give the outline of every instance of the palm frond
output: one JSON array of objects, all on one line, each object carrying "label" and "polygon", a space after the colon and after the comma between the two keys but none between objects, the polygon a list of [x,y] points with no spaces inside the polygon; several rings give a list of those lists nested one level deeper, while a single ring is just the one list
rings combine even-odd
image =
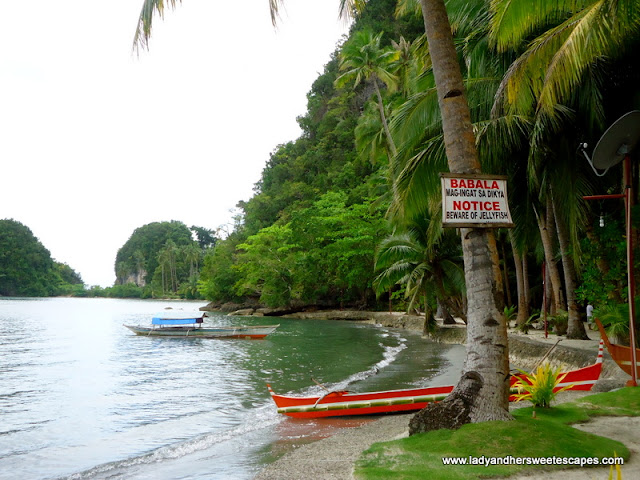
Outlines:
[{"label": "palm frond", "polygon": [[439,172],[447,171],[447,163],[442,134],[427,141],[421,150],[404,164],[400,165],[400,171],[395,174],[393,187],[394,195],[393,202],[402,205],[402,214],[410,217],[425,212],[433,212],[437,210],[440,200],[440,183]]},{"label": "palm frond", "polygon": [[339,12],[339,16],[344,19],[349,20],[355,18],[358,14],[362,12],[368,0],[340,0]]},{"label": "palm frond", "polygon": [[437,104],[437,93],[435,87],[413,95],[395,111],[390,123],[390,127],[399,144],[408,144],[414,147],[418,141],[424,137],[427,127],[437,132],[441,129],[441,123],[438,105]]},{"label": "palm frond", "polygon": [[527,49],[510,67],[501,84],[496,97],[493,114],[497,114],[502,107],[523,114],[529,114],[535,110],[543,110],[546,115],[551,116],[556,113],[555,106],[565,101],[577,84],[581,82],[588,67],[605,56],[616,56],[624,43],[637,39],[640,28],[640,6],[636,0],[600,0],[589,2],[560,24],[544,32],[533,41]]},{"label": "palm frond", "polygon": [[360,158],[366,159],[374,163],[379,156],[386,155],[386,144],[385,135],[378,112],[374,112],[367,109],[358,119],[358,123],[355,129],[355,139],[356,149]]},{"label": "palm frond", "polygon": [[485,0],[449,0],[446,2],[448,15],[453,32],[459,37],[467,37],[475,35],[475,32],[481,31],[482,35],[486,35],[486,28],[488,24],[489,14]]},{"label": "palm frond", "polygon": [[[637,38],[640,27],[640,7],[637,2],[616,2],[604,1],[594,3],[590,8],[585,8],[579,22],[576,22],[570,34],[555,54],[549,65],[542,90],[540,96],[538,108],[548,113],[552,111],[554,105],[565,100],[576,85],[582,80],[585,70],[598,59],[606,56],[615,57],[625,41],[631,38]],[[627,4],[629,8],[621,8]]]},{"label": "palm frond", "polygon": [[421,15],[421,6],[419,0],[398,0],[394,14],[396,18],[401,18],[405,16],[412,15]]},{"label": "palm frond", "polygon": [[[506,115],[499,117],[477,122],[474,125],[479,157],[483,166],[483,171],[495,173],[507,174],[513,162],[508,160],[514,158],[514,153],[522,149],[528,149],[529,135],[532,129],[531,120],[525,116],[515,115]],[[496,148],[499,144],[500,148]]]},{"label": "palm frond", "polygon": [[563,20],[567,17],[569,12],[578,10],[592,1],[568,0],[541,0],[533,2],[529,0],[491,0],[490,7],[489,38],[492,46],[496,48],[498,52],[503,52],[509,49],[517,48],[529,35],[537,31],[541,26]]},{"label": "palm frond", "polygon": [[151,34],[154,15],[156,12],[161,18],[164,16],[165,4],[167,4],[174,10],[177,2],[183,0],[144,0],[138,22],[133,42],[133,49],[137,51],[140,47],[144,48],[148,48],[148,44]]}]

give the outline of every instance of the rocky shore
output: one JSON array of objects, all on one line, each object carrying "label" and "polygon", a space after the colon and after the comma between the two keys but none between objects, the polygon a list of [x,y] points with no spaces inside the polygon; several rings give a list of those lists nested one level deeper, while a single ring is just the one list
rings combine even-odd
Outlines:
[{"label": "rocky shore", "polygon": [[[290,480],[310,478],[340,480],[353,480],[353,467],[362,452],[374,443],[396,439],[408,435],[408,424],[412,414],[387,416],[355,428],[344,429],[331,437],[303,446],[284,456],[258,473],[255,480]],[[514,330],[509,330],[510,363],[526,370],[533,368],[540,358],[546,355],[552,365],[560,367],[564,370],[579,368],[594,363],[598,350],[599,332],[588,330],[589,340],[569,340],[551,333],[546,336],[541,330],[532,330],[526,335]],[[635,454],[640,451],[640,442],[635,434],[640,426],[640,419],[604,417],[577,427],[578,428],[614,438],[626,444],[634,454],[631,459],[623,468],[624,478],[640,478],[640,462]],[[360,321],[393,328],[404,328],[422,332],[424,325],[424,317],[400,313],[324,311],[290,314],[296,318],[306,318]],[[606,391],[623,386],[628,378],[617,366],[606,352],[601,379],[591,392],[563,392],[558,398],[558,402],[571,401],[581,396],[599,391]],[[435,341],[447,343],[464,343],[466,339],[466,327],[462,323],[452,326],[440,326],[432,336]],[[606,478],[609,470],[605,467],[562,471],[564,480],[585,480],[593,478]],[[512,477],[518,480],[534,480],[548,478],[548,473],[539,475],[527,475]]]}]

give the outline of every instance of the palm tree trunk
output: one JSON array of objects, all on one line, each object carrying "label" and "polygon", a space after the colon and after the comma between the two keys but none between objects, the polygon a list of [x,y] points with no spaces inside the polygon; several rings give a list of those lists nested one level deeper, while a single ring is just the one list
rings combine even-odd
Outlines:
[{"label": "palm tree trunk", "polygon": [[522,282],[524,286],[524,298],[527,303],[527,310],[531,307],[531,288],[529,284],[529,264],[527,261],[527,252],[525,251],[522,255],[522,275],[523,277]]},{"label": "palm tree trunk", "polygon": [[392,137],[390,131],[384,110],[384,104],[380,90],[378,84],[378,80],[374,75],[373,81],[378,101],[378,107],[383,127],[391,155],[395,157],[397,153],[396,147]]},{"label": "palm tree trunk", "polygon": [[[495,238],[493,230],[462,228],[461,232],[468,304],[467,343],[467,354],[463,376],[452,394],[444,402],[432,404],[411,419],[410,434],[437,428],[453,428],[460,423],[511,419],[508,409],[509,381],[508,348],[506,323],[503,313],[502,285]],[[474,135],[460,69],[445,5],[443,0],[421,0],[421,5],[440,107],[446,152],[450,171],[454,173],[481,173],[477,154]]]},{"label": "palm tree trunk", "polygon": [[515,243],[515,240],[511,231],[509,233],[509,239],[511,244],[514,261],[516,278],[518,305],[518,312],[515,324],[519,326],[525,323],[529,316],[529,309],[527,299],[526,300],[523,261],[523,257],[518,250]]},{"label": "palm tree trunk", "polygon": [[456,321],[452,315],[449,307],[446,302],[442,298],[437,298],[438,309],[441,313],[441,317],[443,321],[443,325],[455,325]]},{"label": "palm tree trunk", "polygon": [[580,314],[576,299],[575,290],[577,286],[577,276],[575,266],[572,258],[569,254],[569,241],[565,223],[558,215],[556,207],[556,203],[552,195],[551,201],[553,205],[556,229],[563,266],[563,270],[566,289],[566,294],[568,317],[568,326],[566,338],[571,339],[588,339]]},{"label": "palm tree trunk", "polygon": [[[552,274],[555,268],[556,273],[556,280],[552,279],[552,287],[555,286],[553,290],[554,296],[554,310],[556,311],[560,310],[567,311],[563,287],[562,279],[556,253],[550,272],[551,270]],[[552,250],[554,250],[555,243],[554,241],[557,237],[555,217],[555,212],[552,200],[551,190],[549,187],[549,192],[546,198],[546,228],[551,242]]]},{"label": "palm tree trunk", "polygon": [[510,289],[509,279],[509,275],[507,257],[504,245],[504,239],[502,239],[500,243],[501,243],[501,247],[503,263],[503,279],[504,291],[506,298],[506,302],[508,306],[512,306],[512,301]]},{"label": "palm tree trunk", "polygon": [[561,281],[559,272],[553,250],[552,236],[550,234],[550,230],[552,226],[548,218],[535,211],[544,251],[546,266],[549,276],[553,301],[553,311],[564,310],[564,306],[561,301],[562,297],[561,292]]}]

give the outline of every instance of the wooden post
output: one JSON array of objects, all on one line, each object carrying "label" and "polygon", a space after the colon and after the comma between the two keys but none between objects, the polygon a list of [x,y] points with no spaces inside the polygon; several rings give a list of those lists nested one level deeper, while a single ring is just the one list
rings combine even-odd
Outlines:
[{"label": "wooden post", "polygon": [[629,310],[629,326],[631,365],[631,386],[637,386],[637,364],[636,351],[635,328],[635,284],[633,262],[633,245],[631,211],[632,193],[631,162],[630,155],[626,153],[624,162],[625,180],[625,203],[626,225],[627,247],[627,263]]}]

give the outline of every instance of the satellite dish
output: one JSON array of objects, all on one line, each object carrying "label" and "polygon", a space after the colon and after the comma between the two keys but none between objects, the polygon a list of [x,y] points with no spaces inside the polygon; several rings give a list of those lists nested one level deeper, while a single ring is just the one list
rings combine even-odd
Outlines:
[{"label": "satellite dish", "polygon": [[593,151],[592,160],[593,166],[599,169],[607,169],[615,165],[623,160],[625,156],[633,150],[640,139],[640,111],[636,110],[627,113],[614,122],[604,133]]}]

